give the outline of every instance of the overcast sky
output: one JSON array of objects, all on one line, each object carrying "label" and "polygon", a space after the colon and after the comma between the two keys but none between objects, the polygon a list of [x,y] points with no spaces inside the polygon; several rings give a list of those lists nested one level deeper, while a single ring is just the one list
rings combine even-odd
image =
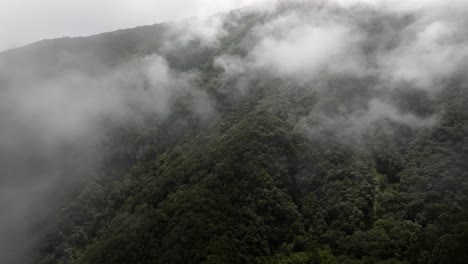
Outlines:
[{"label": "overcast sky", "polygon": [[194,16],[205,16],[209,14],[237,8],[259,0],[0,0],[0,51],[20,46],[43,39],[54,38],[66,36],[83,36],[125,28],[129,28],[172,20],[176,20]]}]

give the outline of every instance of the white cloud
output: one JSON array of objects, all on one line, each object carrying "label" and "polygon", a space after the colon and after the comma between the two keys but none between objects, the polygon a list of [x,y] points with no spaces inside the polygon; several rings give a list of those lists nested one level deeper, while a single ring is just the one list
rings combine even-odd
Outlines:
[{"label": "white cloud", "polygon": [[247,47],[248,53],[244,58],[227,55],[218,56],[214,64],[221,67],[225,70],[226,77],[238,76],[246,73],[250,74],[261,71],[280,77],[290,77],[311,80],[324,71],[333,73],[361,75],[366,73],[366,64],[359,44],[362,40],[361,32],[355,30],[345,22],[336,20],[326,12],[321,14],[317,13],[310,17],[295,13],[281,16],[253,29],[250,36],[253,40],[253,47]]},{"label": "white cloud", "polygon": [[[253,50],[252,55],[257,67],[264,68],[271,68],[273,71],[281,76],[289,76],[293,75],[300,76],[312,76],[328,67],[333,67],[334,70],[341,71],[346,71],[353,57],[349,51],[356,39],[352,32],[344,26],[331,24],[321,26],[303,25],[291,27],[285,35],[278,38],[268,36],[261,41]],[[354,61],[356,64],[360,61]],[[341,63],[336,63],[341,60]]]},{"label": "white cloud", "polygon": [[468,57],[468,40],[465,33],[467,21],[465,17],[460,17],[459,14],[468,12],[468,4],[462,4],[458,1],[454,1],[443,5],[438,1],[430,1],[419,14],[414,22],[403,30],[402,34],[403,38],[401,44],[389,52],[382,52],[379,62],[382,67],[382,75],[383,79],[388,85],[397,84],[402,82],[411,84],[419,88],[431,91],[438,91],[442,86],[443,81],[450,78],[465,66]]}]

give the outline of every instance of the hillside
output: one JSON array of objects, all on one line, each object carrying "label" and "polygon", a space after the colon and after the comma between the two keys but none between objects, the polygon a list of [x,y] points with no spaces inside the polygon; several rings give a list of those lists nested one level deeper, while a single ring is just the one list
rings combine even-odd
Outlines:
[{"label": "hillside", "polygon": [[467,263],[468,256],[468,83],[464,75],[467,65],[465,17],[449,9],[381,9],[365,5],[342,6],[320,2],[284,1],[269,8],[247,8],[216,16],[131,29],[84,38],[49,40],[0,54],[0,119],[7,127],[0,137],[1,190],[27,190],[28,194],[9,192],[0,205],[7,218],[0,223],[6,236],[0,240],[2,263],[85,264],[152,263]]}]

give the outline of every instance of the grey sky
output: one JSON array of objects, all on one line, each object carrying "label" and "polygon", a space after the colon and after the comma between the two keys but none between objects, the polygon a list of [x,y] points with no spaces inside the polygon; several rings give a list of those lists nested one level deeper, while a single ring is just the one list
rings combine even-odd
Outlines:
[{"label": "grey sky", "polygon": [[209,14],[237,8],[260,0],[0,0],[0,51],[20,46],[43,39],[54,38],[66,36],[83,36],[125,28],[128,28],[194,16],[204,16]]}]

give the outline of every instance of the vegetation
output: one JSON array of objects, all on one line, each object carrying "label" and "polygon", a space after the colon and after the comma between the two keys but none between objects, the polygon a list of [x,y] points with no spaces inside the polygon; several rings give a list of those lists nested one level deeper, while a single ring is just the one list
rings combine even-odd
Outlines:
[{"label": "vegetation", "polygon": [[[175,141],[168,137],[162,141],[173,142],[159,152],[153,148],[141,156],[124,176],[90,183],[63,209],[60,222],[49,234],[41,248],[41,263],[465,263],[468,258],[467,156],[468,152],[467,93],[465,89],[450,90],[438,106],[446,109],[437,126],[413,134],[401,126],[396,135],[377,134],[371,144],[349,144],[330,134],[311,139],[301,133],[297,121],[319,101],[318,95],[304,93],[302,88],[286,90],[263,83],[252,91],[248,99],[235,102],[226,108],[220,119],[212,126],[187,134],[184,138]],[[157,137],[158,133],[150,133],[147,137]],[[195,124],[185,129],[192,131]]]},{"label": "vegetation", "polygon": [[[330,76],[326,83],[311,84],[275,78],[259,78],[251,81],[245,91],[237,91],[232,84],[223,79],[222,70],[212,65],[215,54],[242,53],[242,37],[256,19],[249,17],[243,27],[232,29],[222,41],[219,49],[207,49],[192,58],[189,63],[176,56],[169,61],[178,68],[198,68],[197,85],[215,102],[217,117],[204,121],[189,111],[190,99],[182,94],[167,119],[162,121],[150,115],[145,117],[144,127],[133,125],[111,127],[104,145],[111,155],[103,162],[99,177],[88,181],[61,209],[58,219],[41,243],[36,262],[43,264],[206,263],[368,263],[391,264],[417,263],[444,264],[468,263],[468,88],[461,83],[447,81],[441,95],[434,98],[412,87],[393,91],[390,97],[408,112],[420,117],[437,116],[438,120],[429,126],[416,128],[408,124],[383,119],[372,125],[345,123],[347,114],[357,108],[365,109],[377,92],[369,87],[376,86],[375,79],[367,77]],[[161,44],[154,40],[147,40],[144,49],[121,47],[130,53],[139,56],[154,52]],[[337,121],[328,127],[328,118]],[[137,38],[127,31],[131,39]]]}]

